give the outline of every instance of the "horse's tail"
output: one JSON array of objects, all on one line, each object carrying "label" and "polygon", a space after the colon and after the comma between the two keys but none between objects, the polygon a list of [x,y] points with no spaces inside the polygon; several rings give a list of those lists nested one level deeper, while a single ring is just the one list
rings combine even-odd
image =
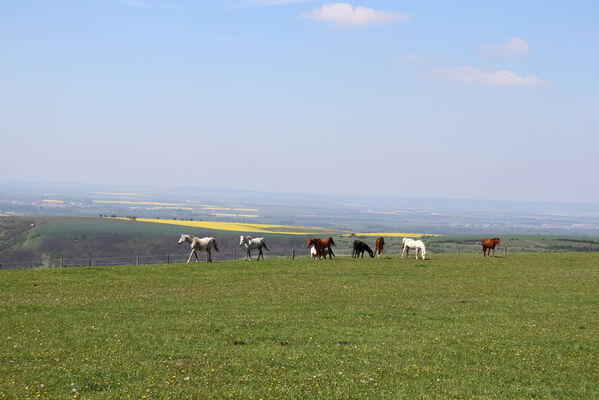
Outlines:
[{"label": "horse's tail", "polygon": [[403,238],[402,241],[402,252],[405,247],[405,243],[407,239],[408,238]]},{"label": "horse's tail", "polygon": [[218,249],[216,240],[213,237],[212,241],[214,248],[217,252],[220,250]]},{"label": "horse's tail", "polygon": [[267,247],[267,246],[265,241],[263,241],[263,245],[266,250],[269,251],[271,250]]},{"label": "horse's tail", "polygon": [[336,244],[334,242],[332,237],[328,238],[330,239],[330,243],[331,245],[336,247]]}]

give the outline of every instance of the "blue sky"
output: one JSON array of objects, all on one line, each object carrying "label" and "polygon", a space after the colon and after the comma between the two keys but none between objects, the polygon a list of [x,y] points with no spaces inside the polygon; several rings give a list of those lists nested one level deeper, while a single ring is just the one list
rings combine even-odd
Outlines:
[{"label": "blue sky", "polygon": [[0,138],[3,158],[0,181],[69,182],[164,186],[199,186],[293,192],[421,197],[599,202],[599,186],[596,182],[599,130],[599,2],[504,1],[500,2],[390,1],[336,2],[279,0],[192,1],[188,0],[0,1]]}]

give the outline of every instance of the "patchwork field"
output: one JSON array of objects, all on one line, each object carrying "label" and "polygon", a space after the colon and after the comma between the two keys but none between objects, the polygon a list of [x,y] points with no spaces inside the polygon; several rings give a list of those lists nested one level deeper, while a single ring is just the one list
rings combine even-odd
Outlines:
[{"label": "patchwork field", "polygon": [[[138,218],[135,222],[142,222],[189,227],[203,229],[222,231],[231,231],[243,233],[265,233],[287,235],[347,235],[374,237],[382,236],[393,237],[412,237],[417,238],[425,235],[420,233],[401,233],[397,232],[379,233],[352,233],[352,232],[309,227],[269,224],[248,223],[234,222],[208,221],[199,221],[175,220]],[[115,219],[126,220],[126,218],[117,218]]]},{"label": "patchwork field", "polygon": [[212,263],[0,271],[0,398],[143,398],[326,399],[371,398],[587,399],[599,397],[599,301],[599,255],[594,253],[521,254],[484,259],[479,255],[438,254],[425,261],[394,257],[355,260],[343,256],[331,261],[268,259],[261,263],[237,261]]}]

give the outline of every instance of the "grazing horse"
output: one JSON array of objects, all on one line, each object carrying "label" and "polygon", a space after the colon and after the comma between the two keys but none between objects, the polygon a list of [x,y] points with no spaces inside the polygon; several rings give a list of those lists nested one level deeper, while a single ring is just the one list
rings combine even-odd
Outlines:
[{"label": "grazing horse", "polygon": [[353,243],[352,256],[352,258],[359,258],[360,255],[363,259],[364,250],[368,252],[371,258],[374,258],[374,253],[370,247],[365,243],[359,240],[355,240]]},{"label": "grazing horse", "polygon": [[380,258],[384,248],[385,242],[383,237],[379,237],[376,241],[375,254],[377,254],[378,258]]},{"label": "grazing horse", "polygon": [[263,237],[257,238],[253,238],[249,236],[245,235],[240,235],[240,246],[245,245],[246,249],[245,260],[251,260],[251,249],[258,249],[259,251],[258,260],[260,260],[260,255],[264,261],[264,256],[262,250],[263,247],[268,251],[270,251],[266,245],[265,240]]},{"label": "grazing horse", "polygon": [[426,249],[424,243],[420,240],[415,240],[408,238],[403,238],[402,243],[402,259],[406,255],[409,259],[409,250],[411,249],[415,250],[416,259],[418,259],[418,252],[420,249],[421,256],[424,261],[426,254]]},{"label": "grazing horse", "polygon": [[332,237],[328,237],[330,238],[324,240],[319,238],[313,238],[308,241],[307,247],[309,248],[313,246],[315,247],[318,257],[319,258],[326,258],[327,253],[332,260],[332,256],[335,256],[330,246],[336,246],[334,242]]},{"label": "grazing horse", "polygon": [[197,253],[197,251],[204,250],[207,252],[206,262],[212,262],[211,253],[212,246],[217,252],[219,251],[217,245],[215,238],[213,237],[198,238],[187,234],[182,234],[177,244],[182,244],[183,242],[187,242],[191,244],[191,248],[192,250],[188,259],[187,264],[191,261],[192,256],[195,255],[197,263],[199,260]]},{"label": "grazing horse", "polygon": [[496,246],[500,246],[500,239],[498,238],[494,238],[490,239],[486,238],[482,240],[483,254],[485,256],[490,256],[491,250],[492,248],[493,252],[493,258],[494,256],[495,248]]}]

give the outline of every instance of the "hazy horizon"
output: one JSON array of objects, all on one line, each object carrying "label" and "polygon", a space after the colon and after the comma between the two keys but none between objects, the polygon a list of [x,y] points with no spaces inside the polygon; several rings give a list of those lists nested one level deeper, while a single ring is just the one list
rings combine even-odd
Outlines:
[{"label": "hazy horizon", "polygon": [[5,2],[0,5],[0,140],[4,153],[0,182],[19,181],[185,187],[209,187],[275,193],[304,193],[328,195],[542,202],[599,203],[599,186],[595,185],[599,142],[599,80],[595,79],[599,64],[599,2],[585,1],[571,3],[541,1],[488,3],[426,1],[417,3],[400,3],[388,0],[354,2],[246,0],[191,2],[183,0],[109,0],[100,2],[40,1]]},{"label": "hazy horizon", "polygon": [[[438,204],[446,203],[455,206],[466,207],[470,204],[501,204],[507,207],[495,210],[501,212],[519,211],[522,207],[542,205],[564,207],[574,214],[578,211],[582,211],[581,206],[599,210],[599,202],[577,202],[540,200],[536,201],[518,200],[510,200],[440,197],[407,196],[356,194],[348,195],[316,192],[284,191],[271,191],[204,186],[164,185],[124,185],[100,183],[65,182],[0,181],[0,193],[11,193],[10,189],[21,187],[28,192],[37,192],[42,189],[54,190],[56,192],[44,194],[63,196],[67,194],[63,191],[68,188],[79,194],[92,194],[86,190],[96,190],[107,191],[111,190],[128,191],[131,196],[141,196],[148,195],[158,198],[179,198],[187,193],[191,196],[208,196],[212,193],[219,195],[229,193],[233,198],[242,199],[259,198],[265,201],[277,201],[281,199],[292,199],[296,196],[303,196],[311,198],[333,199],[337,201],[350,201],[354,200],[378,202],[400,202],[404,201],[412,203],[432,201]],[[229,199],[214,198],[217,201]],[[170,190],[168,193],[163,190]]]}]

